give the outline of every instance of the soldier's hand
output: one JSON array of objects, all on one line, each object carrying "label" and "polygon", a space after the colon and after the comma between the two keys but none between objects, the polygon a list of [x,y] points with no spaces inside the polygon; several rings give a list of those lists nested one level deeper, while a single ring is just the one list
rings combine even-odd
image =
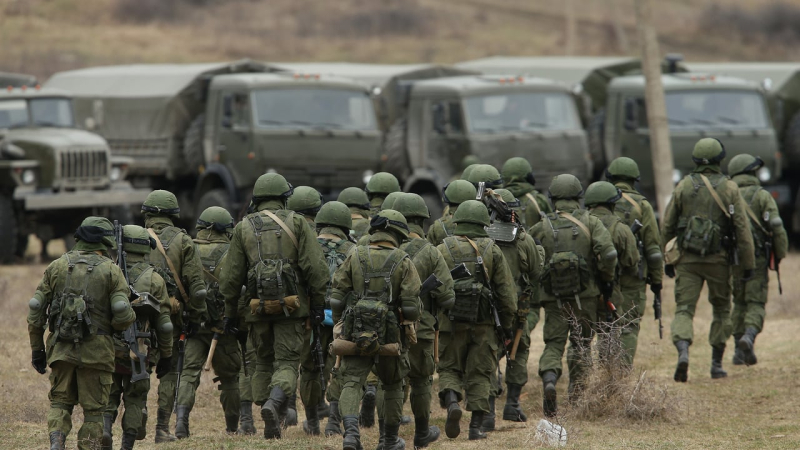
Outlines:
[{"label": "soldier's hand", "polygon": [[187,338],[191,337],[197,334],[201,327],[199,323],[191,321],[188,321],[186,327],[186,334]]},{"label": "soldier's hand", "polygon": [[172,362],[172,357],[161,357],[158,361],[156,367],[156,373],[158,380],[169,373],[171,368]]},{"label": "soldier's hand", "polygon": [[224,334],[232,336],[237,335],[239,331],[237,327],[238,318],[224,317],[223,320],[223,324]]},{"label": "soldier's hand", "polygon": [[514,334],[513,330],[509,329],[503,329],[504,339],[505,337],[504,344],[507,348],[513,340],[514,336]]},{"label": "soldier's hand", "polygon": [[651,292],[655,294],[656,295],[660,295],[662,288],[662,284],[658,283],[656,284],[651,284],[650,287]]},{"label": "soldier's hand", "polygon": [[36,371],[40,374],[45,374],[47,366],[46,359],[46,352],[43,350],[33,350],[32,353],[32,365]]},{"label": "soldier's hand", "polygon": [[746,282],[749,281],[754,278],[754,269],[745,269],[743,273],[742,281]]},{"label": "soldier's hand", "polygon": [[674,265],[668,264],[669,265],[665,265],[664,272],[669,278],[675,278],[675,270]]},{"label": "soldier's hand", "polygon": [[320,325],[324,322],[325,318],[325,311],[324,306],[312,306],[310,312],[310,318],[311,322],[315,325]]}]

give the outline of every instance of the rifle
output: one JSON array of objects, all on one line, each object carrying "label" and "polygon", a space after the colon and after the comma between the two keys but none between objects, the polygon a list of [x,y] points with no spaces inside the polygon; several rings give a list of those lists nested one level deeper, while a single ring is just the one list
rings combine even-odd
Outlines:
[{"label": "rifle", "polygon": [[315,356],[317,368],[319,372],[321,391],[324,397],[326,390],[325,367],[325,359],[323,347],[321,341],[321,326],[317,324],[313,325],[312,349]]},{"label": "rifle", "polygon": [[[526,325],[526,320],[522,321],[518,320],[517,327],[514,338],[512,348],[510,355],[510,360],[515,361],[520,341]],[[528,295],[527,293],[522,295]]]},{"label": "rifle", "polygon": [[640,280],[644,280],[644,258],[645,258],[643,241],[638,235],[638,233],[643,227],[642,223],[636,218],[633,223],[630,227],[631,231],[636,239],[637,243],[637,249],[640,255],[640,259],[638,265],[638,276]]},{"label": "rifle", "polygon": [[659,339],[663,339],[662,311],[661,306],[661,298],[660,293],[654,295],[653,307],[654,309],[655,320],[658,320],[659,324]]},{"label": "rifle", "polygon": [[187,330],[188,313],[184,310],[183,317],[183,324],[180,336],[179,335],[177,368],[177,379],[175,389],[173,411],[177,411],[178,396],[185,357]]},{"label": "rifle", "polygon": [[[432,274],[422,283],[419,297],[422,297],[426,295],[443,284],[435,274]],[[473,276],[464,263],[460,263],[450,270],[451,277],[456,280]],[[435,320],[434,325],[435,338],[434,339],[434,360],[438,365],[439,359],[438,355],[439,343],[439,327],[438,312],[434,310],[430,312],[434,317]]]},{"label": "rifle", "polygon": [[768,240],[765,244],[766,254],[767,252],[768,268],[770,270],[775,270],[777,277],[779,290],[779,294],[782,295],[782,287],[779,268],[780,260],[776,259],[772,247],[773,246],[772,242]]}]

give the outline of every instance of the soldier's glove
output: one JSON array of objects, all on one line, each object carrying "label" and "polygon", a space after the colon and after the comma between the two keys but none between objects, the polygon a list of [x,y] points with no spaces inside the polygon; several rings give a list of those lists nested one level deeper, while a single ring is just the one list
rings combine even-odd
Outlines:
[{"label": "soldier's glove", "polygon": [[187,321],[186,328],[186,334],[187,338],[188,338],[192,337],[197,334],[201,327],[199,323],[191,321]]},{"label": "soldier's glove", "polygon": [[609,300],[612,298],[613,292],[613,283],[611,282],[601,282],[600,285],[601,294],[605,300]]},{"label": "soldier's glove", "polygon": [[47,366],[46,359],[46,352],[43,350],[33,350],[32,353],[32,365],[36,371],[40,374],[45,374]]},{"label": "soldier's glove", "polygon": [[658,283],[656,284],[652,284],[650,285],[650,289],[652,293],[657,296],[660,295],[662,288],[662,284]]},{"label": "soldier's glove", "polygon": [[507,346],[513,341],[514,337],[514,333],[512,329],[503,329],[504,338],[504,345]]},{"label": "soldier's glove", "polygon": [[742,281],[746,282],[749,281],[754,278],[754,269],[745,269],[743,273]]},{"label": "soldier's glove", "polygon": [[669,278],[675,278],[675,270],[674,265],[668,264],[669,265],[665,265],[664,272]]},{"label": "soldier's glove", "polygon": [[224,317],[223,320],[223,329],[225,335],[233,336],[239,333],[237,326],[238,318]]},{"label": "soldier's glove", "polygon": [[171,368],[172,362],[172,357],[161,357],[158,361],[156,367],[156,371],[157,379],[161,379],[161,378],[169,373]]},{"label": "soldier's glove", "polygon": [[320,325],[324,322],[325,318],[325,310],[324,306],[312,306],[310,312],[310,319],[313,325]]}]

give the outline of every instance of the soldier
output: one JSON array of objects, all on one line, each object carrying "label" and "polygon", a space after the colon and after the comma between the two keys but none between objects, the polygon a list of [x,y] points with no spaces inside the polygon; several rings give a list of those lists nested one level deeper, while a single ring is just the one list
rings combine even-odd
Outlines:
[{"label": "soldier", "polygon": [[394,175],[386,172],[380,172],[373,175],[367,183],[365,191],[369,199],[370,207],[370,214],[373,216],[379,212],[386,196],[393,192],[400,192],[401,190],[398,180]]},{"label": "soldier", "polygon": [[[380,211],[384,210],[393,209],[394,204],[397,199],[405,193],[399,191],[395,191],[397,192],[392,192],[387,195],[380,207]],[[370,237],[368,234],[363,236],[357,241],[358,245],[368,245]],[[373,379],[377,382],[377,376]],[[373,380],[368,380],[369,382]]]},{"label": "soldier", "polygon": [[224,303],[219,293],[219,277],[224,268],[230,244],[230,234],[234,226],[233,219],[226,209],[216,206],[212,206],[203,211],[196,222],[197,237],[194,241],[197,253],[202,265],[205,284],[207,291],[206,301],[207,311],[203,318],[203,326],[198,333],[186,342],[185,360],[178,397],[178,404],[175,436],[181,439],[189,436],[189,416],[195,402],[195,392],[200,382],[201,369],[206,362],[213,342],[216,341],[216,348],[212,356],[211,363],[216,375],[215,382],[219,381],[220,401],[224,414],[227,433],[236,433],[238,425],[240,408],[238,377],[242,362],[236,336],[223,333],[222,326]]},{"label": "soldier", "polygon": [[503,179],[495,167],[487,164],[478,164],[466,174],[464,179],[477,187],[480,182],[484,182],[486,188],[496,189],[503,187]]},{"label": "soldier", "polygon": [[360,239],[363,235],[368,234],[370,215],[370,203],[366,193],[363,190],[356,187],[348,187],[339,194],[337,201],[343,203],[349,207],[353,224],[351,229],[351,233],[356,240]]},{"label": "soldier", "polygon": [[[184,331],[187,338],[194,336],[207,313],[205,300],[206,292],[201,263],[192,240],[185,231],[174,226],[172,220],[180,218],[180,209],[176,198],[170,191],[156,190],[149,194],[141,208],[145,218],[145,226],[157,244],[157,251],[151,253],[149,259],[155,270],[166,282],[171,308],[170,320],[173,324],[173,354],[179,354],[180,336]],[[158,390],[158,404],[155,443],[175,441],[177,437],[169,433],[170,412],[175,404],[175,388],[178,376],[177,369],[178,358],[173,358],[173,365],[169,374],[161,378]],[[187,404],[188,398],[179,396],[176,409],[176,429],[190,409]]]},{"label": "soldier", "polygon": [[591,345],[598,307],[602,295],[608,298],[612,295],[615,268],[617,264],[617,254],[608,231],[599,220],[581,209],[579,202],[584,193],[580,182],[574,175],[562,174],[553,178],[548,194],[555,212],[547,215],[530,230],[530,234],[541,242],[545,250],[545,271],[541,279],[543,293],[542,302],[545,313],[543,334],[545,346],[539,362],[539,371],[543,384],[543,410],[546,417],[555,417],[557,410],[556,383],[562,372],[562,358],[568,338],[571,342],[567,358],[570,379],[568,392],[572,395],[579,394],[587,360],[591,354]]},{"label": "soldier", "polygon": [[641,226],[635,236],[640,255],[636,274],[621,273],[619,284],[623,302],[615,304],[622,319],[621,343],[624,350],[627,363],[632,366],[638,344],[638,336],[640,329],[641,318],[644,314],[646,306],[646,286],[649,282],[651,291],[660,297],[663,275],[663,259],[659,229],[652,206],[643,195],[634,189],[634,185],[641,176],[636,161],[626,157],[619,157],[611,162],[606,172],[606,179],[620,189],[621,195],[614,208],[614,213],[623,220],[630,229],[638,219]]},{"label": "soldier", "polygon": [[466,180],[455,180],[447,184],[443,190],[443,201],[447,207],[444,216],[436,221],[430,226],[427,238],[433,245],[437,246],[443,242],[444,238],[452,235],[455,228],[455,223],[453,223],[453,217],[459,205],[465,201],[476,199],[477,193],[476,187]]},{"label": "soldier", "polygon": [[[253,202],[256,211],[247,215],[234,229],[226,262],[220,277],[220,292],[225,300],[225,313],[224,326],[226,334],[235,334],[239,315],[243,314],[249,326],[250,340],[256,348],[256,362],[251,384],[255,403],[262,406],[261,415],[265,423],[264,438],[271,439],[281,438],[280,416],[285,416],[288,405],[288,396],[296,391],[299,368],[304,341],[306,318],[316,325],[323,322],[326,285],[329,276],[315,233],[302,217],[284,208],[292,190],[291,185],[280,174],[270,173],[257,178],[253,191]],[[246,285],[249,301],[239,302],[241,285]]]},{"label": "soldier", "polygon": [[750,220],[750,226],[755,247],[755,277],[745,284],[743,270],[739,267],[734,267],[734,285],[732,322],[734,339],[737,345],[733,360],[734,364],[754,365],[758,362],[753,349],[756,336],[763,328],[768,291],[769,271],[770,264],[777,270],[782,259],[786,256],[788,249],[787,235],[776,204],[771,195],[761,187],[756,173],[764,164],[761,159],[747,154],[741,154],[731,159],[728,168],[729,174],[738,186],[745,205],[745,210]]},{"label": "soldier", "polygon": [[299,186],[294,189],[293,194],[288,198],[286,208],[296,212],[303,216],[312,228],[316,228],[315,223],[315,218],[323,203],[322,195],[317,190],[312,187],[306,186]]},{"label": "soldier", "polygon": [[[169,372],[171,365],[173,325],[170,321],[170,307],[166,284],[147,261],[147,257],[155,243],[144,228],[134,225],[124,225],[122,241],[129,285],[135,290],[131,304],[136,315],[137,332],[151,334],[150,339],[139,339],[138,352],[149,357],[144,362],[147,372],[142,379],[133,381],[132,377],[136,375],[132,369],[131,349],[122,332],[113,333],[116,354],[125,356],[116,358],[109,402],[103,415],[103,438],[110,443],[112,439],[112,425],[115,421],[120,405],[124,401],[124,413],[121,420],[123,432],[121,449],[126,450],[131,449],[144,431],[146,421],[144,415],[147,405],[147,398],[150,387],[150,365],[154,360],[155,355],[159,355],[156,367],[157,378],[161,378]],[[111,449],[110,444],[104,449]]]},{"label": "soldier", "polygon": [[421,308],[419,298],[420,280],[414,266],[405,252],[397,248],[408,235],[408,226],[404,217],[395,210],[384,210],[372,218],[370,229],[370,242],[368,246],[360,246],[353,250],[334,275],[330,299],[334,320],[342,322],[342,334],[334,340],[334,349],[338,340],[347,345],[350,351],[336,353],[342,355],[341,377],[344,382],[339,404],[344,426],[343,450],[361,450],[358,413],[364,384],[373,364],[385,392],[384,423],[384,450],[400,450],[406,446],[399,434],[403,400],[403,382],[409,371],[407,350],[414,321],[419,319]]},{"label": "soldier", "polygon": [[520,204],[519,208],[521,212],[519,218],[523,227],[528,229],[537,223],[541,218],[541,212],[547,214],[553,212],[545,196],[535,189],[535,180],[530,163],[526,159],[519,157],[514,157],[506,161],[502,168],[502,177],[505,183],[505,187],[514,197],[519,199]]},{"label": "soldier", "polygon": [[696,144],[691,156],[697,167],[678,183],[664,216],[662,235],[662,242],[666,243],[675,237],[681,252],[679,262],[665,266],[665,272],[669,277],[677,276],[675,287],[676,307],[675,318],[671,325],[672,339],[678,351],[678,362],[674,376],[675,381],[684,382],[688,380],[689,350],[693,337],[693,316],[704,282],[708,283],[709,295],[713,317],[709,334],[709,343],[712,347],[711,378],[716,379],[728,376],[721,366],[726,343],[732,331],[730,319],[731,305],[730,265],[740,265],[743,272],[741,281],[750,281],[754,273],[754,249],[753,238],[750,232],[744,200],[740,197],[738,186],[721,172],[720,165],[725,156],[724,145],[714,138],[702,138]]},{"label": "soldier", "polygon": [[[72,428],[71,416],[75,405],[81,404],[85,421],[78,432],[78,448],[93,449],[101,445],[111,446],[110,440],[103,439],[103,411],[108,403],[115,358],[112,332],[126,329],[136,319],[129,302],[129,290],[122,272],[108,257],[108,250],[117,247],[113,238],[113,226],[108,219],[100,217],[87,217],[75,233],[76,243],[73,249],[48,266],[29,305],[30,310],[27,318],[33,366],[38,373],[45,374],[47,367],[51,368],[49,397],[50,407],[47,418],[51,450],[64,450],[67,436]],[[50,332],[45,346],[44,335],[46,326]],[[88,311],[88,317],[81,314]]]},{"label": "soldier", "polygon": [[395,209],[406,218],[409,228],[409,238],[399,248],[408,254],[414,265],[421,280],[426,280],[433,274],[442,284],[428,293],[421,295],[422,313],[417,328],[417,343],[411,346],[409,350],[410,372],[409,370],[410,401],[415,423],[414,447],[420,449],[439,439],[440,431],[437,426],[429,426],[432,382],[437,356],[433,351],[439,347],[433,343],[439,327],[438,316],[439,311],[451,309],[454,303],[453,282],[449,269],[443,257],[433,245],[424,238],[423,222],[430,217],[427,206],[421,196],[409,193],[401,196],[395,203]]},{"label": "soldier", "polygon": [[[469,429],[469,440],[485,439],[486,435],[481,429],[485,414],[490,410],[489,399],[493,388],[491,378],[498,366],[497,353],[499,347],[510,343],[517,310],[517,300],[514,288],[514,280],[501,250],[488,236],[485,229],[490,223],[488,210],[481,202],[469,200],[460,205],[454,216],[456,225],[454,236],[448,237],[437,247],[451,270],[458,264],[465,263],[472,276],[454,281],[455,301],[451,310],[440,313],[441,327],[440,361],[438,369],[440,406],[447,409],[446,434],[450,439],[458,437],[462,412],[458,403],[466,396],[466,409],[472,413]],[[496,307],[503,336],[499,336],[495,324],[493,311]]]},{"label": "soldier", "polygon": [[[470,161],[466,161],[462,162],[463,171],[461,173],[459,179],[466,180],[469,175],[473,169],[481,163],[475,157],[474,159],[470,159]],[[465,161],[470,155],[465,157]],[[466,163],[469,162],[469,164]],[[450,180],[453,181],[455,180]]]}]

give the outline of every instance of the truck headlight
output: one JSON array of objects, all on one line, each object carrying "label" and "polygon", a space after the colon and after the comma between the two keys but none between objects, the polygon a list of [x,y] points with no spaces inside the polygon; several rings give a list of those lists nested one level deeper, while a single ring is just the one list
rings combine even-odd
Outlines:
[{"label": "truck headlight", "polygon": [[678,169],[673,169],[673,173],[672,178],[674,184],[676,184],[680,182],[683,177],[682,172]]},{"label": "truck headlight", "polygon": [[759,180],[763,183],[765,183],[771,180],[772,175],[771,171],[768,167],[764,166],[757,171],[756,174]]},{"label": "truck headlight", "polygon": [[371,178],[374,174],[373,171],[369,170],[365,170],[362,175],[362,180],[365,185],[369,182]]},{"label": "truck headlight", "polygon": [[36,174],[34,170],[30,169],[25,169],[21,174],[20,179],[24,185],[31,185],[35,183],[36,181]]},{"label": "truck headlight", "polygon": [[120,181],[122,178],[122,172],[121,168],[117,166],[113,166],[110,171],[109,175],[110,181],[115,182]]}]

